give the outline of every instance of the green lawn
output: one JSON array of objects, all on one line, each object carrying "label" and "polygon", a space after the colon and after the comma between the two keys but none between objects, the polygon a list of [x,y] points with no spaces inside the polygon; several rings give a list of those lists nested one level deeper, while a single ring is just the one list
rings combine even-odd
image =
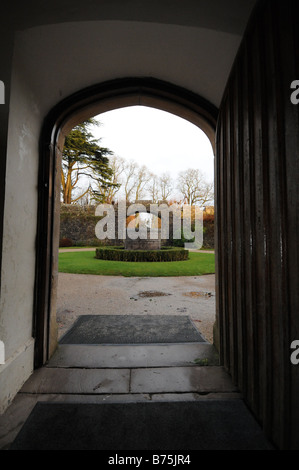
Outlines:
[{"label": "green lawn", "polygon": [[196,276],[215,273],[215,256],[211,253],[189,252],[189,259],[185,261],[169,262],[125,262],[100,260],[95,258],[95,251],[77,251],[79,252],[59,253],[59,271],[67,273],[82,274],[111,275],[117,276],[118,275],[128,277],[156,277],[189,276]]}]

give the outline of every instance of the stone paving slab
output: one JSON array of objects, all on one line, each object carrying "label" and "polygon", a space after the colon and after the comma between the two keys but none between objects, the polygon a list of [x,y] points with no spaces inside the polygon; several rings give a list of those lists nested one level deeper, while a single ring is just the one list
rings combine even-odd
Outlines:
[{"label": "stone paving slab", "polygon": [[230,377],[222,367],[217,366],[215,367],[183,367],[159,368],[137,369],[132,370],[131,383],[130,389],[132,393],[143,393],[192,392],[204,393],[215,392],[236,392],[237,388],[233,385]]},{"label": "stone paving slab", "polygon": [[214,367],[174,367],[131,369],[82,369],[44,368],[37,371],[29,379],[21,389],[21,393],[34,393],[38,394],[47,393],[71,393],[75,394],[132,393],[186,393],[195,392],[199,393],[220,392],[236,392],[237,390],[232,383],[230,378],[223,368],[218,366]]},{"label": "stone paving slab", "polygon": [[215,347],[208,343],[200,344],[179,344],[157,345],[123,345],[119,346],[85,345],[73,345],[65,344],[59,346],[56,352],[49,362],[48,367],[74,367],[97,368],[130,368],[180,366],[200,365],[200,363],[207,365],[219,365],[219,359]]},{"label": "stone paving slab", "polygon": [[82,394],[86,393],[91,394],[114,393],[129,393],[130,371],[127,369],[72,369],[50,368],[43,368],[36,371],[29,379],[21,389],[21,393],[34,393],[38,394],[45,393],[65,393]]}]

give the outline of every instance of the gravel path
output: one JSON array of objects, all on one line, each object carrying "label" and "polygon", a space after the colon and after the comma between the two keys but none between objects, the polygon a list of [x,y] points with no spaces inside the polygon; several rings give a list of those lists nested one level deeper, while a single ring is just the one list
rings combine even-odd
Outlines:
[{"label": "gravel path", "polygon": [[147,278],[127,278],[119,276],[105,276],[72,274],[60,273],[58,282],[57,319],[59,330],[59,338],[67,331],[79,315],[94,315],[98,314],[113,315],[127,314],[136,315],[188,315],[192,320],[202,335],[209,341],[213,342],[213,327],[215,320],[215,275],[208,275],[193,277]]}]

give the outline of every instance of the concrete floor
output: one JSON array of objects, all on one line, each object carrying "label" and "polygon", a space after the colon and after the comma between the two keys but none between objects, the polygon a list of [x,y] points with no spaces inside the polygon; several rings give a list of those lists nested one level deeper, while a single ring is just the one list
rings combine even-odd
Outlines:
[{"label": "concrete floor", "polygon": [[218,364],[218,356],[213,346],[208,343],[196,344],[148,345],[132,346],[108,346],[60,345],[56,353],[46,366],[36,371],[24,385],[10,406],[0,418],[0,450],[8,449],[22,427],[36,403],[40,401],[60,403],[114,403],[166,401],[186,401],[220,399],[239,400],[241,397],[229,376]]},{"label": "concrete floor", "polygon": [[[60,344],[56,352],[47,365],[33,373],[24,385],[4,414],[0,416],[0,450],[9,450],[11,444],[19,433],[35,405],[39,402],[91,404],[167,402],[187,402],[217,400],[229,401],[242,400],[241,395],[232,382],[230,377],[219,364],[218,354],[211,343],[213,326],[215,319],[215,276],[206,276],[190,278],[170,278],[160,279],[107,277],[101,276],[60,275],[59,283],[57,316],[59,327],[59,338],[71,326],[78,315],[91,314],[129,314],[166,314],[189,315],[208,342],[204,343],[128,345],[82,345]],[[144,296],[140,294],[150,291],[166,295]]]},{"label": "concrete floor", "polygon": [[[218,365],[217,355],[212,345],[206,344],[182,344],[129,346],[125,345],[109,346],[60,345],[56,353],[45,367],[35,372],[24,385],[8,409],[0,418],[0,449],[7,449],[22,427],[37,401],[74,402],[84,403],[95,402],[120,402],[184,400],[207,399],[215,395],[235,398],[239,396],[229,377]],[[160,315],[165,314],[189,316],[207,341],[212,341],[215,318],[215,279],[214,275],[182,278],[126,278],[119,276],[107,276],[75,275],[59,273],[57,304],[57,319],[59,330],[59,338],[68,330],[79,315],[92,314]]]}]

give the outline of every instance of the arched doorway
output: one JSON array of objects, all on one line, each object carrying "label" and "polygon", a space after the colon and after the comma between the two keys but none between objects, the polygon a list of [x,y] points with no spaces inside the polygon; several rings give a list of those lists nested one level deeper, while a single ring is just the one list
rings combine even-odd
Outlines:
[{"label": "arched doorway", "polygon": [[60,159],[65,137],[74,126],[88,118],[104,112],[122,107],[137,105],[148,106],[172,113],[189,121],[201,128],[210,140],[215,150],[215,134],[217,115],[217,108],[199,96],[189,91],[159,80],[139,78],[133,79],[129,78],[108,82],[90,87],[72,95],[60,103],[49,113],[44,122],[40,138],[39,197],[37,232],[35,299],[34,317],[35,353],[35,367],[40,367],[46,362],[55,350],[57,343],[57,337],[55,303],[57,285],[58,263],[60,178]]}]

